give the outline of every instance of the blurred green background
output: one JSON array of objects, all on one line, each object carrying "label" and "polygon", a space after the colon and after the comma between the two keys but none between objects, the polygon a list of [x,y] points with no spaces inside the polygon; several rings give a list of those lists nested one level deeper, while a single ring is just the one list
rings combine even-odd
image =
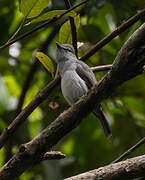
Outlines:
[{"label": "blurred green background", "polygon": [[[97,118],[91,113],[86,117],[78,127],[62,139],[52,150],[57,150],[66,154],[67,158],[57,161],[45,161],[23,173],[19,180],[58,180],[96,168],[108,164],[120,155],[145,135],[145,75],[143,74],[125,83],[114,92],[111,97],[102,103],[103,107],[112,130],[112,138],[106,139],[99,122]],[[35,62],[34,54],[57,26],[62,22],[63,19],[42,29],[4,49],[0,53],[0,131],[2,132],[15,117],[19,111],[18,106],[19,98],[22,92],[30,69],[34,66],[34,70],[30,79],[31,83],[24,100],[23,109],[33,99],[39,90],[52,80],[51,76],[39,62]],[[80,26],[78,30],[78,42],[84,43],[79,49],[79,56],[83,55],[85,52],[106,35],[111,32],[125,20],[136,14],[140,10],[145,7],[145,2],[136,0],[117,1],[115,0],[92,0],[77,10],[80,14]],[[62,112],[67,109],[68,105],[62,96],[60,86],[54,89],[45,101],[30,115],[28,119],[17,131],[0,151],[0,165],[2,166],[17,150],[20,144],[27,142],[33,138],[54,120]],[[19,10],[19,0],[0,0],[1,9],[0,14],[0,45],[4,44],[12,35],[17,29],[22,21],[23,17]],[[85,62],[91,67],[104,64],[111,64],[116,56],[119,50],[132,33],[144,22],[144,17],[101,49]],[[56,50],[55,42],[60,40],[57,32],[48,45],[47,53],[51,59],[55,60]],[[48,6],[47,11],[59,9],[66,9],[63,0],[53,0]],[[25,27],[19,32],[18,36],[30,30],[40,23],[35,23]],[[139,148],[128,157],[132,157],[143,154],[145,150],[145,146]],[[106,72],[94,73],[99,81]],[[71,0],[72,5],[79,3],[79,0]],[[37,64],[35,68],[34,64]]]}]

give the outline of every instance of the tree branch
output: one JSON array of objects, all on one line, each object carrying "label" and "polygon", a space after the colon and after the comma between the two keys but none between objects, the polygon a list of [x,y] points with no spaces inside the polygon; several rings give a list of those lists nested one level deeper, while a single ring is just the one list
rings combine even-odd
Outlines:
[{"label": "tree branch", "polygon": [[[93,67],[91,67],[91,70],[94,72],[106,71],[111,69],[112,68],[112,64],[107,64],[109,65],[101,65]],[[143,70],[145,70],[145,66],[143,66]]]},{"label": "tree branch", "polygon": [[[69,17],[70,21],[71,28],[72,34],[72,43],[75,50],[75,53],[78,58],[77,42],[77,35],[76,28],[75,24],[74,19],[73,17]],[[65,4],[67,8],[67,9],[71,8],[71,5],[69,0],[64,0]]]},{"label": "tree branch", "polygon": [[90,57],[94,54],[100,49],[113,39],[117,36],[123,32],[136,22],[144,16],[145,16],[145,9],[142,10],[128,20],[124,22],[112,32],[105,37],[105,38],[100,41],[84,54],[80,59],[81,60],[83,60],[84,62],[84,60],[89,58]]},{"label": "tree branch", "polygon": [[109,70],[112,68],[112,64],[107,64],[109,65],[102,65],[94,67],[91,67],[92,71],[97,72]]},{"label": "tree branch", "polygon": [[45,26],[55,22],[59,19],[61,18],[69,12],[86,3],[88,1],[86,0],[84,1],[83,1],[75,6],[67,10],[63,13],[59,15],[55,16],[51,19],[39,25],[33,29],[25,33],[13,40],[1,46],[0,49],[1,50],[9,46],[17,41],[18,41],[24,38],[25,37],[26,37],[37,31],[42,28],[45,27]]},{"label": "tree branch", "polygon": [[124,180],[122,179],[128,180],[136,178],[145,177],[145,155],[144,155],[142,156],[141,156],[129,159],[128,160],[113,164],[109,165],[93,170],[68,178],[64,179],[67,180],[96,180]]},{"label": "tree branch", "polygon": [[118,162],[122,160],[133,152],[139,147],[144,144],[145,144],[145,137],[143,138],[133,146],[124,153],[119,157],[112,162],[113,163],[114,163]]},{"label": "tree branch", "polygon": [[[124,45],[121,49],[114,61],[112,68],[102,79],[97,85],[93,88],[77,102],[71,107],[66,111],[65,111],[58,116],[56,120],[52,122],[49,126],[42,131],[39,135],[29,142],[21,146],[19,150],[0,170],[0,180],[7,180],[14,179],[17,177],[27,169],[32,166],[40,162],[45,153],[50,149],[63,137],[77,126],[85,116],[93,110],[95,106],[99,104],[103,100],[110,96],[114,90],[124,82],[140,74],[143,70],[143,66],[145,63],[145,53],[144,49],[145,41],[144,43],[145,35],[145,24],[143,24],[129,39]],[[45,97],[40,91],[39,96],[41,97],[40,102]],[[47,91],[48,86],[45,90]],[[53,85],[55,81],[51,84]]]},{"label": "tree branch", "polygon": [[55,160],[53,159],[58,160],[66,157],[66,155],[61,152],[55,151],[49,151],[51,152],[46,152],[43,157],[42,160]]}]

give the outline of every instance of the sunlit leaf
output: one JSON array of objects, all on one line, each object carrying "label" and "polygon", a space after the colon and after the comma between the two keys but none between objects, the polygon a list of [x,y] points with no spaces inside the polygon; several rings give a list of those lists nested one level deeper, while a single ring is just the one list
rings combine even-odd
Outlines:
[{"label": "sunlit leaf", "polygon": [[22,13],[23,13],[24,17],[30,18],[38,16],[43,9],[46,8],[50,0],[21,0],[20,8]]},{"label": "sunlit leaf", "polygon": [[[52,18],[57,15],[59,15],[65,12],[67,10],[52,10],[54,11],[50,11],[45,13],[33,20],[32,21],[31,23],[34,23],[47,20]],[[68,12],[65,16],[69,16],[74,17],[76,15],[75,11],[70,11],[72,12]]]},{"label": "sunlit leaf", "polygon": [[66,22],[62,25],[60,30],[59,33],[59,43],[63,44],[68,42],[68,40],[71,34],[71,29],[70,22],[68,21]]},{"label": "sunlit leaf", "polygon": [[[62,44],[67,43],[71,44],[72,39],[71,28],[70,21],[65,22],[63,25],[62,25],[60,30],[59,33],[59,42]],[[80,16],[78,15],[74,17],[75,24],[76,28],[76,31],[78,31],[80,24]]]},{"label": "sunlit leaf", "polygon": [[75,19],[76,31],[78,31],[80,24],[80,15],[76,15],[78,16],[75,16],[74,21]]},{"label": "sunlit leaf", "polygon": [[38,59],[48,71],[49,72],[51,73],[54,78],[54,66],[52,61],[48,56],[41,52],[37,52],[35,55]]}]

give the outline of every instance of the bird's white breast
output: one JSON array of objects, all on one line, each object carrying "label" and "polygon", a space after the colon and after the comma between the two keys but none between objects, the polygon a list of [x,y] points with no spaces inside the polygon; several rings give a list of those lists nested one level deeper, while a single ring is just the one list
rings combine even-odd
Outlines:
[{"label": "bird's white breast", "polygon": [[61,82],[61,86],[62,92],[64,97],[70,105],[74,104],[78,99],[88,91],[88,89],[85,83],[79,76],[75,71],[69,70],[67,71],[63,74],[63,76]]}]

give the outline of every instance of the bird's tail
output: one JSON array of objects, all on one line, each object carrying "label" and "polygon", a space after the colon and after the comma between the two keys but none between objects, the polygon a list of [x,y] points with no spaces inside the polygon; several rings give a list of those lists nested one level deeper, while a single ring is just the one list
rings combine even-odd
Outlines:
[{"label": "bird's tail", "polygon": [[101,103],[98,107],[97,105],[97,107],[94,111],[93,109],[93,112],[99,119],[103,128],[104,132],[108,139],[111,135],[111,131],[108,123],[104,113],[102,109]]}]

